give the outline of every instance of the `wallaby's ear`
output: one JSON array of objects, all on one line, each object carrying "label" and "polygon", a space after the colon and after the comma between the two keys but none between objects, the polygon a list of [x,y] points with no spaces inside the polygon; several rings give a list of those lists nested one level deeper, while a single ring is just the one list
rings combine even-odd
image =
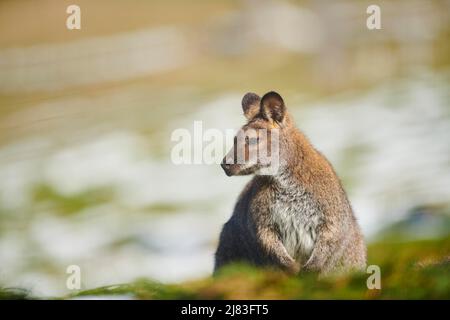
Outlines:
[{"label": "wallaby's ear", "polygon": [[261,99],[257,94],[249,92],[250,93],[245,94],[242,100],[242,106],[244,114],[245,117],[249,120],[250,120],[259,112],[260,108],[259,106],[260,104]]},{"label": "wallaby's ear", "polygon": [[284,102],[282,98],[278,93],[272,91],[265,94],[261,100],[261,104],[260,106],[262,115],[267,119],[271,119],[278,123],[282,123],[285,117],[286,109]]}]

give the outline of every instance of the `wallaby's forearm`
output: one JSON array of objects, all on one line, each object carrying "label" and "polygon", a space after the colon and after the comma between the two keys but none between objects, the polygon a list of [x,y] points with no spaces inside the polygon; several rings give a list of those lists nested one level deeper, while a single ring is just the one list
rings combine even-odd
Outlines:
[{"label": "wallaby's forearm", "polygon": [[328,220],[327,224],[323,225],[318,228],[316,241],[312,252],[306,263],[302,266],[302,270],[307,271],[316,271],[325,274],[329,273],[334,268],[337,261],[335,260],[341,255],[344,236],[338,232],[334,232],[331,230],[339,230],[341,229],[333,226],[335,224]]},{"label": "wallaby's forearm", "polygon": [[258,241],[266,254],[268,259],[270,263],[290,273],[297,273],[299,270],[299,264],[290,256],[285,247],[281,241],[276,233],[272,229],[267,227],[263,227],[258,229],[257,235]]}]

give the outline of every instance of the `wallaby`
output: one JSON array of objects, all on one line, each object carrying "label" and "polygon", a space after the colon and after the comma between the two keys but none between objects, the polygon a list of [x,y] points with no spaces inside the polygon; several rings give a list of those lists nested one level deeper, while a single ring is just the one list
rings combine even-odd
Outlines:
[{"label": "wallaby", "polygon": [[[234,145],[221,164],[227,176],[255,174],[240,194],[232,215],[223,227],[215,257],[215,271],[225,265],[236,262],[245,262],[258,266],[271,266],[293,273],[312,271],[324,275],[364,269],[366,264],[366,247],[359,227],[348,199],[339,179],[327,159],[312,146],[308,140],[296,127],[291,116],[287,111],[282,97],[277,92],[269,92],[261,98],[253,93],[248,93],[243,97],[242,106],[247,122],[240,131],[246,139],[238,139],[239,135],[235,136]],[[278,152],[277,163],[271,161],[249,161],[249,155],[263,149],[270,149],[270,160],[274,152]],[[269,134],[249,138],[248,132],[262,129]],[[236,161],[237,152],[243,152],[243,162]],[[275,136],[278,140],[278,149],[271,149]]]}]

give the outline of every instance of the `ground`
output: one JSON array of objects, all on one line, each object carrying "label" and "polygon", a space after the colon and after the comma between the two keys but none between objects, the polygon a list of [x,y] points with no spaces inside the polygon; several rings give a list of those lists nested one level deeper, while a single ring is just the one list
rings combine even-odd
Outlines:
[{"label": "ground", "polygon": [[[367,279],[371,274],[356,274],[345,276],[327,278],[318,280],[314,275],[288,276],[277,271],[256,269],[243,265],[236,265],[223,269],[217,276],[179,284],[165,284],[145,279],[139,279],[132,283],[107,286],[79,292],[70,296],[56,298],[100,298],[106,296],[116,296],[120,298],[145,299],[450,299],[450,236],[441,239],[412,241],[389,240],[389,242],[377,242],[368,247],[368,264],[381,266],[381,290],[368,290],[367,285]],[[40,298],[27,296],[27,291],[6,289],[0,292],[0,298]]]}]

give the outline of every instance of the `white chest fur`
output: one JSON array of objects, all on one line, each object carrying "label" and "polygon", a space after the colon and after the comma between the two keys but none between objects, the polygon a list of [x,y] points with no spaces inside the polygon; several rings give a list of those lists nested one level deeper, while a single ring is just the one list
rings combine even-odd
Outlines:
[{"label": "white chest fur", "polygon": [[299,261],[307,260],[313,249],[316,238],[316,229],[320,219],[320,215],[314,203],[306,193],[299,189],[294,189],[294,191],[288,192],[277,192],[275,199],[271,207],[271,213],[273,221],[279,231],[281,239],[286,249],[293,259]]}]

